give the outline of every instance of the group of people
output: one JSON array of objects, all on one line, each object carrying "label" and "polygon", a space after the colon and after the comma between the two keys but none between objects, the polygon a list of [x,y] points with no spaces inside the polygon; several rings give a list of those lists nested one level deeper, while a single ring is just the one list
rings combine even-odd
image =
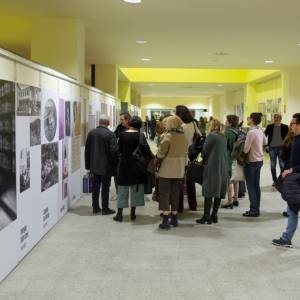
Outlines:
[{"label": "group of people", "polygon": [[[279,158],[282,179],[291,173],[300,173],[300,113],[295,114],[289,126],[282,124],[280,114],[274,114],[274,123],[268,126],[265,131],[259,126],[262,120],[262,113],[251,113],[247,120],[248,129],[240,128],[239,118],[234,115],[227,115],[225,125],[211,117],[206,128],[200,128],[201,122],[196,122],[192,113],[186,106],[178,105],[175,109],[175,114],[166,116],[160,120],[159,124],[157,148],[154,159],[157,165],[156,183],[152,185],[152,176],[136,167],[137,163],[134,153],[140,144],[147,145],[147,139],[142,132],[143,122],[137,115],[132,117],[127,113],[121,113],[120,118],[120,123],[114,133],[108,129],[109,119],[107,115],[100,115],[99,126],[88,134],[85,150],[85,159],[86,167],[93,175],[93,189],[92,196],[94,213],[112,214],[116,212],[109,208],[109,192],[112,175],[115,179],[117,198],[117,212],[113,219],[118,222],[123,222],[123,210],[129,207],[129,197],[131,210],[130,214],[131,220],[136,220],[136,208],[145,205],[144,197],[145,193],[149,193],[149,183],[151,194],[153,185],[162,220],[158,227],[163,230],[178,226],[177,214],[184,210],[184,192],[186,191],[189,209],[193,211],[197,210],[196,188],[195,183],[185,174],[191,163],[187,154],[190,147],[199,140],[200,136],[205,136],[205,140],[202,145],[200,154],[203,167],[202,194],[204,198],[204,215],[195,221],[200,224],[218,223],[218,213],[222,200],[227,196],[227,201],[221,208],[230,209],[239,205],[238,198],[239,185],[246,183],[251,207],[242,216],[249,218],[256,218],[260,216],[261,191],[260,186],[260,172],[263,165],[264,149],[269,153],[271,161],[271,169],[274,185],[278,180],[276,172],[276,162]],[[273,239],[273,244],[286,247],[291,247],[291,241],[297,226],[298,215],[300,205],[288,205],[286,215],[288,219],[288,228],[279,239]],[[99,193],[101,184],[102,210],[99,205]],[[152,133],[149,139],[154,139],[156,133]]]}]

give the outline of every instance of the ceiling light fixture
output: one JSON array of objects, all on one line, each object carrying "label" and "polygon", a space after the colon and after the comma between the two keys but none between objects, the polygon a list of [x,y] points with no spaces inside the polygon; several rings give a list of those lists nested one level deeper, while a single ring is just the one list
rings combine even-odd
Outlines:
[{"label": "ceiling light fixture", "polygon": [[123,0],[124,2],[132,4],[138,4],[142,2],[142,0]]},{"label": "ceiling light fixture", "polygon": [[223,87],[223,85],[221,84],[216,85],[219,87]]},{"label": "ceiling light fixture", "polygon": [[221,52],[215,52],[214,54],[217,56],[224,56],[229,55],[229,53],[220,51]]},{"label": "ceiling light fixture", "polygon": [[148,42],[144,40],[137,40],[136,43],[139,44],[145,44]]},{"label": "ceiling light fixture", "polygon": [[272,60],[265,60],[265,63],[268,64],[273,64],[275,62]]},{"label": "ceiling light fixture", "polygon": [[141,60],[145,62],[151,61],[151,59],[149,58],[142,58]]},{"label": "ceiling light fixture", "polygon": [[300,43],[296,43],[298,44],[296,45],[300,47]]}]

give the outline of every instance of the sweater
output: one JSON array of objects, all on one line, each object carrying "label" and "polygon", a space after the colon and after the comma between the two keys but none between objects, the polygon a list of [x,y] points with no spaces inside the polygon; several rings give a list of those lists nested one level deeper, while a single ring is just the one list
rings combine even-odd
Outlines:
[{"label": "sweater", "polygon": [[250,128],[247,134],[245,143],[244,150],[245,153],[249,153],[249,162],[254,162],[263,161],[263,155],[264,157],[263,148],[266,144],[267,146],[267,140],[265,135],[261,128],[257,127]]}]

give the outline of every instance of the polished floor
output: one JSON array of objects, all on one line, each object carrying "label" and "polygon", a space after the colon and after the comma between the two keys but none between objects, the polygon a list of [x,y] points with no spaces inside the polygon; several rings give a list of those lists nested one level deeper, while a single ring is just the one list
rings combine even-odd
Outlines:
[{"label": "polished floor", "polygon": [[[138,210],[138,219],[133,223],[129,219],[127,210],[123,224],[115,223],[111,216],[93,216],[90,207],[90,196],[84,196],[51,231],[0,285],[0,299],[7,300],[18,299],[22,300],[47,299],[111,299],[131,300],[138,299],[231,299],[257,299],[300,299],[300,245],[299,232],[294,238],[294,249],[281,249],[271,245],[271,239],[279,236],[286,224],[286,220],[281,214],[285,206],[278,193],[271,188],[269,167],[267,162],[262,171],[262,216],[256,219],[248,219],[241,216],[242,212],[248,207],[248,198],[242,198],[240,207],[230,210],[221,210],[219,224],[215,225],[197,225],[194,220],[201,215],[203,200],[200,196],[201,191],[199,188],[199,212],[186,212],[182,215],[179,227],[165,232],[158,231],[159,218],[156,203],[149,200],[144,208]],[[113,201],[109,204],[114,208],[117,202]]]}]

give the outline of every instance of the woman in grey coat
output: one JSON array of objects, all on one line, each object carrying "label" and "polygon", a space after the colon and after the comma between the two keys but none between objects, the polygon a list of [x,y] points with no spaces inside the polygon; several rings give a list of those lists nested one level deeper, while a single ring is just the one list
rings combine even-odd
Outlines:
[{"label": "woman in grey coat", "polygon": [[[204,205],[204,215],[201,219],[197,219],[196,222],[202,224],[218,223],[218,218],[217,214],[222,198],[225,198],[227,190],[229,175],[227,149],[227,141],[225,137],[221,132],[221,123],[217,120],[213,119],[209,125],[209,133],[204,144],[202,154],[204,161],[204,170],[203,177],[202,194],[205,198]],[[211,212],[212,204],[213,204],[212,214]]]}]

